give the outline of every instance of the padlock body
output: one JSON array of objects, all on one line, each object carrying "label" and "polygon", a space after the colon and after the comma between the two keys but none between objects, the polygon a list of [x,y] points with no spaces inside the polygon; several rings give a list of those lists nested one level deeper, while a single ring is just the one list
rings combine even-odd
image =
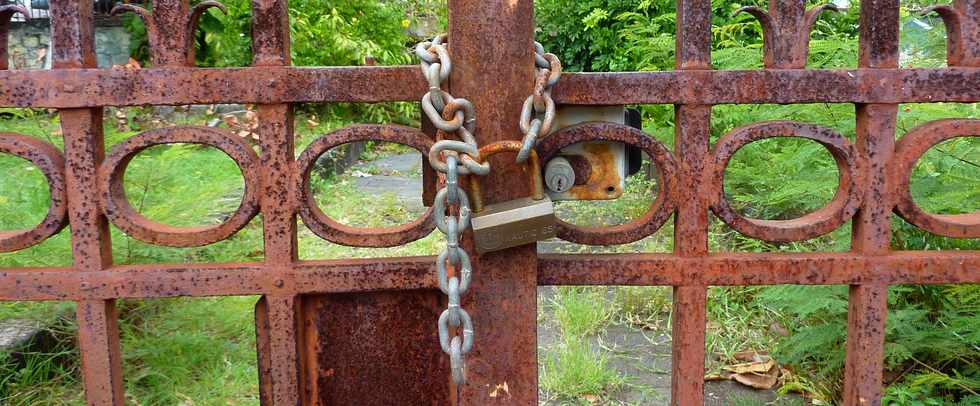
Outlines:
[{"label": "padlock body", "polygon": [[546,195],[543,199],[537,200],[527,197],[486,206],[480,213],[474,213],[471,222],[477,252],[484,253],[505,249],[555,237],[556,233],[556,220],[553,202]]}]

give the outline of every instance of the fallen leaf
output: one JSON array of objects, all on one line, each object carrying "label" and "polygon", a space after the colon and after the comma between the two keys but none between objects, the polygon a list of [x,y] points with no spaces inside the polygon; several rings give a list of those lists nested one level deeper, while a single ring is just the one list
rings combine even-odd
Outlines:
[{"label": "fallen leaf", "polygon": [[775,368],[775,361],[771,359],[764,361],[742,363],[723,367],[724,370],[737,374],[752,373],[766,373]]},{"label": "fallen leaf", "polygon": [[745,373],[743,374],[737,374],[733,376],[733,379],[738,382],[751,387],[759,389],[770,389],[774,387],[777,382],[777,377],[773,375],[749,373]]},{"label": "fallen leaf", "polygon": [[510,397],[509,388],[507,382],[503,382],[505,383],[495,385],[494,389],[489,393],[489,397],[495,398],[499,396],[503,393]]},{"label": "fallen leaf", "polygon": [[768,353],[751,350],[743,351],[737,352],[733,354],[733,358],[738,361],[747,362],[754,362],[765,361],[769,358]]},{"label": "fallen leaf", "polygon": [[225,123],[227,126],[232,127],[238,126],[238,117],[232,114],[227,114],[222,117],[222,119]]},{"label": "fallen leaf", "polygon": [[731,373],[730,373],[723,371],[720,373],[716,374],[712,374],[705,376],[704,380],[707,381],[719,381],[730,380],[731,378]]}]

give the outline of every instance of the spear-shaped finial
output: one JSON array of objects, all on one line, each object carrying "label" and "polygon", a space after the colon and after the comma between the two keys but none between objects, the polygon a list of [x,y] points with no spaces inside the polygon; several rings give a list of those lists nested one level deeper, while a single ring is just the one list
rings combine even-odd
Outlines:
[{"label": "spear-shaped finial", "polygon": [[924,15],[935,12],[943,19],[947,32],[947,64],[951,67],[980,67],[980,1],[974,0],[955,0],[953,6],[943,5],[935,5],[927,8],[921,13]]},{"label": "spear-shaped finial", "polygon": [[753,6],[743,7],[737,10],[732,16],[745,12],[755,17],[760,23],[763,29],[764,51],[764,64],[765,68],[786,69],[801,69],[805,67],[809,52],[809,37],[813,26],[820,14],[825,10],[840,11],[834,4],[819,5],[806,11],[804,0],[770,0],[768,12],[758,7]]},{"label": "spear-shaped finial", "polygon": [[156,66],[186,66],[191,67],[195,65],[195,54],[194,37],[201,15],[210,8],[217,8],[227,14],[226,6],[216,1],[204,1],[190,8],[187,0],[155,0],[152,9],[152,13],[148,10],[139,6],[131,4],[120,4],[114,7],[111,13],[114,15],[125,12],[132,12],[140,16],[145,24],[150,45],[151,61]]}]

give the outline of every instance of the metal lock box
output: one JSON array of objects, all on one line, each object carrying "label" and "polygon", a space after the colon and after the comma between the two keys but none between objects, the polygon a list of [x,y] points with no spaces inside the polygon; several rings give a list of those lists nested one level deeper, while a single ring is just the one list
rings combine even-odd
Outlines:
[{"label": "metal lock box", "polygon": [[[471,189],[474,211],[471,222],[476,249],[478,253],[485,253],[536,242],[556,236],[556,219],[553,202],[544,192],[540,163],[536,152],[531,150],[525,170],[530,182],[531,196],[489,205],[484,207],[478,177],[471,176]],[[481,159],[486,160],[492,155],[505,151],[518,152],[521,148],[521,143],[514,140],[488,145],[493,148],[485,151],[481,149]]]},{"label": "metal lock box", "polygon": [[555,237],[556,233],[556,221],[553,203],[549,197],[545,196],[538,200],[528,197],[508,201],[488,206],[481,212],[475,214],[471,221],[476,249],[480,253],[489,252],[526,244]]}]

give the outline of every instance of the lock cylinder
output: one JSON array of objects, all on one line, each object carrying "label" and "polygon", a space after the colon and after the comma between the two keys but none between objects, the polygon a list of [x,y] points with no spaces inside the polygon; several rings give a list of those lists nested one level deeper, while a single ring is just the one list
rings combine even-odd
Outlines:
[{"label": "lock cylinder", "polygon": [[545,185],[551,192],[562,193],[566,192],[574,186],[576,179],[574,169],[569,161],[563,157],[556,157],[546,164],[544,177]]}]

